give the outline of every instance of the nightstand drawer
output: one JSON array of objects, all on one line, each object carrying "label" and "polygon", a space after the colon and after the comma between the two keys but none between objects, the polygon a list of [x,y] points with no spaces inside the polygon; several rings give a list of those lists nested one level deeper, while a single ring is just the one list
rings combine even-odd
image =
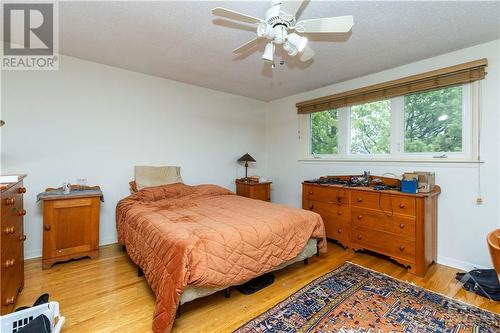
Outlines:
[{"label": "nightstand drawer", "polygon": [[271,196],[270,194],[271,190],[271,182],[256,183],[240,181],[241,180],[236,180],[236,191],[237,195],[242,196],[253,199],[265,201],[271,201]]}]

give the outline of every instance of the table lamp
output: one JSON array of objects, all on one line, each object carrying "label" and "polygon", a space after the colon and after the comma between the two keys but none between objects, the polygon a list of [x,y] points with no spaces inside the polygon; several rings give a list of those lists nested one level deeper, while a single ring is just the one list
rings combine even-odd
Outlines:
[{"label": "table lamp", "polygon": [[244,180],[248,180],[248,176],[247,172],[248,168],[248,162],[256,162],[256,160],[251,156],[247,153],[245,154],[236,161],[241,162],[245,162],[245,176]]}]

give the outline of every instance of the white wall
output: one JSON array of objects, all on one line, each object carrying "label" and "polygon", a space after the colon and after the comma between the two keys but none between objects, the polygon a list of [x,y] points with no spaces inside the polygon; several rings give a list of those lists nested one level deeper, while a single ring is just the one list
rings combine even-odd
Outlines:
[{"label": "white wall", "polygon": [[[235,160],[247,151],[256,158],[258,167],[265,169],[265,127],[264,120],[265,104],[255,100],[132,72],[68,57],[62,57],[59,71],[2,72],[2,116],[7,124],[1,129],[2,143],[2,174],[27,173],[25,203],[28,212],[25,219],[26,240],[25,247],[26,257],[41,256],[42,204],[35,202],[36,194],[51,186],[60,186],[64,181],[74,182],[78,178],[88,178],[88,185],[101,185],[106,201],[101,205],[100,244],[116,242],[115,221],[115,207],[118,200],[128,195],[128,181],[133,179],[133,165],[178,165],[182,167],[182,176],[187,184],[212,183],[234,189],[234,179],[243,175],[244,170]],[[254,169],[249,173],[260,173]]]},{"label": "white wall", "polygon": [[[284,98],[269,103],[267,117],[267,150],[268,174],[273,180],[273,201],[299,207],[301,206],[301,181],[325,175],[346,174],[355,174],[367,169],[377,176],[387,172],[399,174],[406,171],[425,170],[436,172],[436,181],[442,188],[442,193],[439,198],[438,219],[438,262],[452,266],[468,269],[474,267],[491,266],[485,239],[487,232],[499,227],[499,192],[500,186],[499,179],[499,94],[500,90],[499,79],[500,42],[498,40],[469,48],[337,84]],[[343,162],[298,162],[301,155],[297,132],[299,124],[295,106],[297,102],[340,92],[465,62],[479,59],[487,58],[489,62],[487,78],[481,82],[482,97],[480,102],[482,115],[481,158],[484,162],[481,167],[483,205],[476,205],[478,182],[478,170],[476,164],[445,164],[385,163],[365,162],[361,163]]]}]

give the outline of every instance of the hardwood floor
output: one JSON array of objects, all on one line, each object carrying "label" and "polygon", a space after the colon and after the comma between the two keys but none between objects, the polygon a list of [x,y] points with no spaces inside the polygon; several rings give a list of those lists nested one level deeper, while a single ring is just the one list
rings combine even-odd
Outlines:
[{"label": "hardwood floor", "polygon": [[[137,277],[136,267],[119,245],[115,244],[100,248],[99,258],[94,260],[87,259],[54,265],[52,269],[43,271],[41,259],[27,260],[25,264],[25,287],[15,306],[30,305],[41,293],[48,292],[52,300],[60,301],[61,313],[67,318],[62,332],[150,332],[155,302],[154,296],[143,277]],[[225,299],[222,292],[188,303],[182,307],[182,315],[174,324],[173,332],[229,332],[282,300],[311,281],[336,268],[347,260],[392,276],[401,280],[411,282],[429,289],[500,314],[500,304],[464,291],[454,277],[456,270],[442,265],[433,265],[424,279],[407,273],[405,269],[389,260],[365,253],[356,253],[329,242],[327,254],[311,258],[308,265],[297,263],[276,273],[276,280],[274,284],[253,295],[245,296],[233,289],[231,299]]]}]

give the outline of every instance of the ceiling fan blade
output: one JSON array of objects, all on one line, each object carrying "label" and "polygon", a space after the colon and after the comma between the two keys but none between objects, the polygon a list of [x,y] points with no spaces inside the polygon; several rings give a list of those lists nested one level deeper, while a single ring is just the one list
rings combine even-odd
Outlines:
[{"label": "ceiling fan blade", "polygon": [[280,9],[280,11],[286,12],[284,13],[292,15],[295,17],[297,13],[303,4],[306,0],[295,1],[289,0],[283,0]]},{"label": "ceiling fan blade", "polygon": [[257,37],[240,46],[232,51],[233,53],[238,54],[244,52],[244,51],[253,47],[256,46],[258,41],[259,37]]},{"label": "ceiling fan blade", "polygon": [[303,62],[305,62],[313,58],[315,54],[315,52],[311,49],[309,45],[306,45],[306,46],[303,51],[301,55],[300,56],[300,60]]},{"label": "ceiling fan blade", "polygon": [[306,20],[301,21],[297,24],[300,28],[301,32],[308,33],[342,33],[350,31],[354,23],[353,20],[353,16],[341,16],[337,17],[333,17],[316,19]]},{"label": "ceiling fan blade", "polygon": [[262,21],[261,19],[234,11],[220,7],[215,7],[217,8],[212,9],[212,13],[215,15],[235,20],[240,21],[251,23],[258,23]]}]

